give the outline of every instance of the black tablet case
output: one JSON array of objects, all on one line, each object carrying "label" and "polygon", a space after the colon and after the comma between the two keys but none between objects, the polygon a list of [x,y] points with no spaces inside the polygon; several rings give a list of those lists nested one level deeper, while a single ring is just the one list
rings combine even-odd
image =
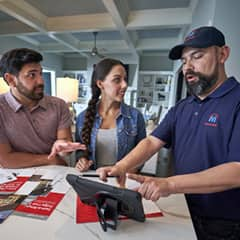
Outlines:
[{"label": "black tablet case", "polygon": [[137,192],[132,190],[119,188],[102,183],[83,178],[79,176],[71,174],[68,174],[66,178],[69,183],[78,194],[82,202],[91,205],[95,205],[97,199],[99,195],[104,195],[110,198],[118,200],[118,213],[121,215],[126,216],[137,221],[143,222],[145,221],[145,217],[142,203],[142,199],[141,194]]}]

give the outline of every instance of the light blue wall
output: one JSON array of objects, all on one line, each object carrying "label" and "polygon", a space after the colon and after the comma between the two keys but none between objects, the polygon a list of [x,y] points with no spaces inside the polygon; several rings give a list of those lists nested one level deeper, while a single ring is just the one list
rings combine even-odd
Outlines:
[{"label": "light blue wall", "polygon": [[63,62],[63,70],[66,71],[85,71],[87,68],[87,60],[86,58],[74,57],[64,57]]},{"label": "light blue wall", "polygon": [[[186,34],[187,34],[193,29],[202,26],[208,25],[212,25],[215,14],[215,12],[216,0],[199,0],[195,10],[192,15],[192,23],[188,29],[186,29]],[[181,62],[179,61],[173,61],[173,71],[175,74],[175,78],[173,88],[175,92],[176,90],[176,85],[178,77],[178,73],[181,66]],[[169,100],[173,102],[176,100],[174,99]],[[184,40],[182,39],[180,42],[181,42]],[[183,38],[185,37],[184,35]]]},{"label": "light blue wall", "polygon": [[140,58],[140,62],[139,69],[141,71],[172,71],[173,67],[173,61],[169,60],[167,56],[143,56]]},{"label": "light blue wall", "polygon": [[240,30],[239,26],[240,20],[240,1],[238,0],[217,0],[214,22],[213,24],[221,29],[224,33],[226,38],[226,42],[228,46],[230,46],[231,50],[229,59],[226,63],[226,70],[228,74],[228,76],[235,76],[240,82]]},{"label": "light blue wall", "polygon": [[194,13],[193,14],[192,19],[192,23],[190,27],[188,33],[191,29],[195,29],[194,28],[206,25],[212,25],[215,14],[215,10],[216,2],[218,2],[218,0],[199,0],[196,8]]},{"label": "light blue wall", "polygon": [[231,51],[230,56],[226,63],[226,71],[229,76],[235,76],[240,82],[240,69],[239,65],[240,53],[240,33],[239,29],[240,15],[239,13],[240,9],[240,0],[199,0],[197,7],[193,15],[193,19],[192,24],[189,30],[200,26],[207,25],[213,25],[220,29],[224,33],[226,40],[226,44],[231,47]]},{"label": "light blue wall", "polygon": [[1,55],[5,52],[13,48],[20,48],[24,47],[29,48],[33,48],[33,45],[29,44],[24,41],[10,38],[11,37],[1,37],[0,40],[0,53]]},{"label": "light blue wall", "polygon": [[63,75],[62,69],[63,61],[62,57],[61,56],[57,56],[53,54],[40,53],[43,55],[43,62],[41,63],[43,67],[47,68],[49,70],[55,71],[56,73],[56,77],[62,77]]},{"label": "light blue wall", "polygon": [[[1,37],[0,40],[0,55],[9,50],[15,48],[30,48],[40,52],[35,46],[28,43],[19,39],[14,39],[7,37]],[[62,71],[62,64],[63,66],[62,60],[63,62],[61,55],[57,56],[54,54],[40,53],[43,55],[43,59],[42,66],[47,68],[56,72],[56,77],[63,76]]]}]

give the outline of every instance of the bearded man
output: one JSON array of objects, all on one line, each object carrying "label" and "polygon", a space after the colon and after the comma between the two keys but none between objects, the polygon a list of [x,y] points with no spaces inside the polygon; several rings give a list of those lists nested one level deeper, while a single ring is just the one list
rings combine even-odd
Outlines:
[{"label": "bearded man", "polygon": [[61,165],[66,165],[64,158],[64,153],[54,154],[48,155],[54,153],[56,146],[65,146],[65,152],[70,152],[72,147],[85,149],[78,143],[72,143],[71,124],[71,116],[67,104],[61,99],[51,96],[44,96],[44,81],[42,77],[42,68],[40,63],[43,58],[41,54],[31,49],[20,48],[10,50],[3,55],[0,61],[0,72],[4,79],[10,87],[10,91],[0,95],[0,166],[4,168],[17,168],[56,164]]},{"label": "bearded man", "polygon": [[228,58],[230,51],[229,47],[225,45],[225,38],[222,32],[213,26],[204,26],[191,31],[187,36],[183,43],[172,48],[168,57],[173,60],[182,59],[182,72],[191,96],[178,102],[174,107],[170,109],[163,121],[148,137],[143,140],[126,156],[113,166],[98,169],[101,178],[106,180],[107,175],[115,175],[122,181],[126,172],[143,163],[163,147],[171,147],[174,155],[175,175],[165,178],[158,178],[129,174],[128,177],[139,181],[141,184],[138,190],[145,198],[155,201],[161,197],[165,197],[171,194],[184,193],[187,201],[198,240],[240,240],[240,210],[239,206],[240,194],[240,83],[233,77],[227,77],[225,70],[225,63]]}]

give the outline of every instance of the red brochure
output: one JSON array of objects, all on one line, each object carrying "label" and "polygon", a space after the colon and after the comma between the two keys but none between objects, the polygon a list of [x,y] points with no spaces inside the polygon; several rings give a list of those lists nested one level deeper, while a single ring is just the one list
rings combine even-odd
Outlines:
[{"label": "red brochure", "polygon": [[15,194],[16,191],[20,189],[23,184],[30,178],[28,177],[22,177],[18,176],[17,179],[6,183],[0,184],[0,223],[2,223],[8,216],[12,214],[15,208],[23,201],[26,196]]},{"label": "red brochure", "polygon": [[26,197],[16,209],[15,208],[14,214],[20,215],[21,216],[32,217],[40,219],[46,219],[50,216],[53,211],[63,198],[65,195],[65,191],[61,192],[57,192],[57,190],[52,182],[52,180],[43,179],[42,180],[41,175],[33,175],[29,180],[28,184],[32,184],[36,183],[35,187]]},{"label": "red brochure", "polygon": [[19,189],[20,189],[23,184],[30,178],[28,177],[23,177],[19,176],[18,178],[17,176],[17,179],[10,182],[5,183],[1,184],[0,185],[0,194],[10,194],[14,193]]},{"label": "red brochure", "polygon": [[32,217],[40,219],[46,219],[50,216],[53,211],[63,198],[65,194],[50,192],[46,195],[34,196],[29,196],[16,208],[14,213],[18,215]]},{"label": "red brochure", "polygon": [[[96,208],[95,206],[91,206],[83,203],[82,202],[78,196],[77,198],[76,217],[76,223],[82,223],[95,222],[99,222],[97,213]],[[154,210],[152,211],[148,209],[149,210],[145,210],[145,216],[146,218],[159,217],[163,216],[163,213],[159,210],[154,208]],[[126,217],[121,216],[120,215],[119,219],[123,220],[128,218]],[[151,204],[155,204],[153,203],[151,202]]]}]

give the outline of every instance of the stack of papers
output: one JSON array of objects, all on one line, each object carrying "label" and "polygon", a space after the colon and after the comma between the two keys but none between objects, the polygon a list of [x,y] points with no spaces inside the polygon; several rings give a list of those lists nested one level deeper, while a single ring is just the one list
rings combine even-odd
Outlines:
[{"label": "stack of papers", "polygon": [[0,168],[0,184],[6,183],[11,181],[16,180],[16,176],[10,171],[6,170]]},{"label": "stack of papers", "polygon": [[55,170],[37,169],[32,168],[30,169],[16,169],[18,170],[1,169],[0,198],[0,223],[4,221],[9,215],[13,213],[19,215],[28,217],[32,217],[42,219],[47,219],[62,199],[70,187],[65,180],[66,173]]}]

